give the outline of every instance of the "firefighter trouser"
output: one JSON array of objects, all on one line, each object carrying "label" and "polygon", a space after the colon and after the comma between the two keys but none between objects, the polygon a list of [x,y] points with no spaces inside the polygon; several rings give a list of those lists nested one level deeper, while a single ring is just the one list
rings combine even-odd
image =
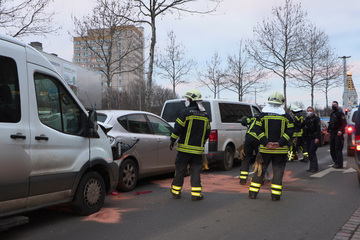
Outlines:
[{"label": "firefighter trouser", "polygon": [[244,150],[245,156],[241,163],[239,179],[244,179],[246,180],[249,174],[249,167],[251,160],[253,156],[254,150],[255,152],[255,156],[256,156],[259,150],[259,146],[260,142],[254,137],[249,134],[246,134],[244,146]]},{"label": "firefighter trouser", "polygon": [[338,166],[343,167],[343,156],[342,152],[344,144],[344,137],[342,133],[339,137],[337,134],[337,131],[333,131],[335,132],[331,132],[330,141],[330,152],[332,159],[333,160],[335,164],[340,165]]},{"label": "firefighter trouser", "polygon": [[274,196],[281,196],[282,194],[282,181],[286,164],[287,160],[287,155],[285,154],[271,154],[261,153],[264,161],[262,168],[262,172],[261,176],[258,176],[258,174],[254,174],[253,179],[252,177],[249,189],[249,194],[254,195],[256,196],[260,190],[262,180],[264,179],[264,176],[268,167],[271,161],[272,165],[273,173],[273,177],[271,187],[271,195]]},{"label": "firefighter trouser", "polygon": [[202,186],[200,176],[200,172],[202,168],[202,155],[193,154],[178,152],[176,158],[175,162],[176,170],[172,185],[171,193],[179,195],[181,192],[184,180],[185,174],[188,164],[190,164],[191,178],[191,196],[201,196]]},{"label": "firefighter trouser", "polygon": [[318,162],[316,154],[317,149],[319,145],[319,143],[317,144],[315,144],[315,138],[313,137],[308,137],[310,136],[306,137],[306,148],[308,149],[310,165],[309,169],[316,170],[317,172],[318,168]]}]

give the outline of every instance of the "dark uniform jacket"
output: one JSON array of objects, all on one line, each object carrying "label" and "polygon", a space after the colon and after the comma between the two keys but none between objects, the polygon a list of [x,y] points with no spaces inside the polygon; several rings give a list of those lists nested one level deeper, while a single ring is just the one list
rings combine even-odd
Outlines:
[{"label": "dark uniform jacket", "polygon": [[329,126],[328,130],[331,132],[336,132],[341,131],[344,135],[345,131],[345,128],[347,124],[344,113],[340,110],[339,109],[337,110],[332,112],[330,116],[329,125]]},{"label": "dark uniform jacket", "polygon": [[314,115],[311,117],[306,117],[303,123],[300,125],[303,129],[304,133],[304,137],[311,137],[315,139],[321,139],[321,123],[320,118]]},{"label": "dark uniform jacket", "polygon": [[185,109],[181,112],[176,120],[173,132],[171,136],[171,141],[176,141],[178,138],[177,151],[193,154],[203,154],[204,149],[204,145],[209,137],[210,131],[210,124],[209,119],[207,113],[199,110],[195,102],[191,106]]},{"label": "dark uniform jacket", "polygon": [[245,118],[240,121],[240,122],[243,126],[247,126],[248,128],[247,134],[248,134],[252,136],[258,140],[259,140],[259,139],[255,131],[255,128],[254,127],[256,123],[257,119],[258,118],[254,116],[254,117],[249,118]]},{"label": "dark uniform jacket", "polygon": [[[260,148],[259,152],[263,153],[276,154],[288,154],[288,146],[287,144],[293,134],[294,130],[294,124],[289,114],[286,113],[282,115],[277,114],[273,113],[269,113],[265,112],[260,114],[256,123],[256,128],[255,130],[260,140]],[[265,146],[270,142],[279,142],[280,147],[274,149],[270,149]]]},{"label": "dark uniform jacket", "polygon": [[293,137],[302,137],[303,133],[303,129],[298,126],[303,122],[303,115],[302,117],[301,113],[296,113],[293,118],[294,120],[294,132]]}]

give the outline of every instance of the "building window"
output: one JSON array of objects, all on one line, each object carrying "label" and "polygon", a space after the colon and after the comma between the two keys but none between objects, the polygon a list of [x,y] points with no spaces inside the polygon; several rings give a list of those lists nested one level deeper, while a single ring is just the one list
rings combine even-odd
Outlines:
[{"label": "building window", "polygon": [[78,51],[80,50],[80,47],[75,47],[75,50]]},{"label": "building window", "polygon": [[120,79],[119,81],[119,85],[121,85],[122,81]]},{"label": "building window", "polygon": [[122,91],[122,87],[119,87],[119,91]]},{"label": "building window", "polygon": [[75,59],[75,62],[80,63],[80,59]]}]

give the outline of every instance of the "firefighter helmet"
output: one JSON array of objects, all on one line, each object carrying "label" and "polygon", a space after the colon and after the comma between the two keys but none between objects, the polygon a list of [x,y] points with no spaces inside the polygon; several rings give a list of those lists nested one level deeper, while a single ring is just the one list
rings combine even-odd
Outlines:
[{"label": "firefighter helmet", "polygon": [[303,110],[295,105],[292,105],[290,109],[290,111],[295,112],[300,112]]},{"label": "firefighter helmet", "polygon": [[268,101],[268,103],[278,104],[282,105],[285,101],[285,100],[282,94],[278,92],[274,92],[276,93],[273,93],[269,96]]},{"label": "firefighter helmet", "polygon": [[196,89],[191,89],[189,90],[185,93],[185,97],[191,99],[193,101],[202,101],[202,100],[201,96],[202,98],[200,91]]}]

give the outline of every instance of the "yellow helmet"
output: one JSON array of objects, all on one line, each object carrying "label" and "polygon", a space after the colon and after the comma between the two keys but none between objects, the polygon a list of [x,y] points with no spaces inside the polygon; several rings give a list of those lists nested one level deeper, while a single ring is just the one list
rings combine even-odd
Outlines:
[{"label": "yellow helmet", "polygon": [[285,101],[285,100],[282,94],[278,92],[274,92],[276,93],[273,93],[269,96],[268,101],[268,103],[278,104],[282,105]]},{"label": "yellow helmet", "polygon": [[200,91],[196,89],[191,89],[189,90],[185,93],[185,97],[191,99],[193,101],[201,101],[202,99],[202,97]]},{"label": "yellow helmet", "polygon": [[292,105],[290,109],[290,111],[295,112],[300,112],[303,110],[295,105]]}]

